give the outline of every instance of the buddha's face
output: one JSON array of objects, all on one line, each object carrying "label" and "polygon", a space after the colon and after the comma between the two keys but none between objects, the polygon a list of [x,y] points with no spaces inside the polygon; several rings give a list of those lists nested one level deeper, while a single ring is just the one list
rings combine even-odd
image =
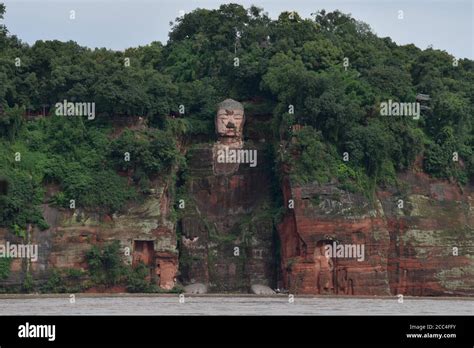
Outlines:
[{"label": "buddha's face", "polygon": [[231,110],[222,108],[218,110],[216,118],[216,131],[220,137],[234,137],[241,138],[244,121],[244,114],[242,110]]}]

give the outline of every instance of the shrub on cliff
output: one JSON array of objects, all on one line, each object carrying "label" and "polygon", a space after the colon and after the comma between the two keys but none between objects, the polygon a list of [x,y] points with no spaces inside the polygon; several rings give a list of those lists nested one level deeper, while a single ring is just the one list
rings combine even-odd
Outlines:
[{"label": "shrub on cliff", "polygon": [[119,241],[116,240],[110,243],[100,246],[93,246],[86,254],[86,260],[88,264],[88,272],[94,286],[102,286],[109,287],[117,285],[125,286],[128,292],[137,293],[161,292],[161,290],[151,281],[149,268],[141,262],[134,267],[125,263],[123,257]]},{"label": "shrub on cliff", "polygon": [[133,293],[137,293],[158,292],[156,285],[152,284],[149,279],[150,273],[149,268],[141,262],[134,268],[130,267],[128,271],[126,283],[127,291]]},{"label": "shrub on cliff", "polygon": [[88,270],[91,277],[95,284],[99,285],[112,286],[123,282],[124,278],[126,275],[126,268],[123,262],[120,250],[120,245],[119,241],[113,241],[113,242],[102,247],[94,245],[86,254],[86,260],[88,264]]},{"label": "shrub on cliff", "polygon": [[11,268],[12,258],[0,258],[0,280],[4,280],[8,278],[10,276]]}]

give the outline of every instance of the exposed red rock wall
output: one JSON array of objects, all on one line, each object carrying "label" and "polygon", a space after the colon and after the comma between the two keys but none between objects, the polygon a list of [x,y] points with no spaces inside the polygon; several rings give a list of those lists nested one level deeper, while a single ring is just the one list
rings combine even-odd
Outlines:
[{"label": "exposed red rock wall", "polygon": [[[464,194],[455,185],[430,179],[427,175],[410,173],[399,177],[408,187],[406,192],[378,192],[378,198],[373,205],[363,197],[339,190],[333,185],[314,185],[292,186],[288,178],[283,181],[283,192],[286,205],[293,198],[294,208],[288,209],[278,229],[281,241],[281,252],[282,286],[294,293],[373,295],[404,294],[409,295],[474,295],[474,272],[473,197],[466,188]],[[346,258],[330,258],[317,256],[318,242],[323,244],[335,240],[342,244],[365,244],[365,261]],[[400,209],[397,203],[401,197],[404,201],[404,208]],[[459,255],[453,255],[453,247],[459,248]]]},{"label": "exposed red rock wall", "polygon": [[271,199],[270,190],[270,160],[266,157],[261,145],[249,143],[249,148],[258,150],[258,165],[253,168],[246,164],[240,164],[234,173],[220,168],[224,174],[215,174],[213,164],[213,153],[211,145],[201,144],[197,145],[187,153],[188,175],[185,185],[186,198],[186,208],[182,210],[181,228],[180,263],[181,279],[183,284],[202,283],[209,285],[210,292],[248,292],[252,285],[257,284],[273,286],[276,268],[274,264],[273,225],[272,216],[268,211],[268,204]]},{"label": "exposed red rock wall", "polygon": [[455,185],[433,179],[422,173],[410,173],[399,177],[407,186],[407,192],[402,198],[405,204],[403,209],[395,209],[392,202],[399,198],[388,192],[380,192],[379,197],[386,213],[386,221],[390,231],[389,270],[391,292],[397,294],[404,294],[416,296],[457,295],[474,295],[474,210],[472,189],[468,187],[461,188]]},{"label": "exposed red rock wall", "polygon": [[[51,228],[43,232],[34,228],[29,237],[30,243],[38,245],[39,253],[38,261],[32,262],[29,267],[33,278],[42,281],[47,279],[52,269],[87,269],[85,254],[94,245],[102,245],[118,239],[122,248],[124,261],[130,264],[136,264],[141,261],[150,268],[150,276],[155,273],[157,281],[157,285],[164,289],[170,289],[174,287],[178,270],[178,257],[175,227],[169,220],[169,198],[165,187],[157,187],[156,192],[148,197],[142,205],[131,207],[128,212],[121,215],[110,216],[92,212],[87,212],[80,209],[70,210],[59,210],[43,205],[43,214]],[[15,259],[12,264],[10,277],[1,283],[8,286],[21,284],[24,273],[21,259]],[[21,244],[25,243],[4,229],[0,229],[0,243],[8,242]],[[104,289],[92,289],[88,291],[104,291]]]},{"label": "exposed red rock wall", "polygon": [[[87,268],[84,256],[91,246],[119,240],[123,248],[129,248],[131,255],[123,257],[131,264],[136,256],[150,267],[160,287],[171,290],[178,276],[185,282],[204,282],[216,291],[243,291],[256,283],[288,289],[293,293],[363,295],[395,295],[400,294],[418,296],[459,295],[474,296],[474,190],[470,187],[462,188],[444,181],[435,180],[422,173],[407,173],[399,176],[402,190],[388,189],[376,193],[376,201],[372,202],[362,196],[338,189],[335,184],[294,186],[287,177],[283,181],[282,188],[286,211],[278,227],[281,249],[280,269],[282,274],[279,285],[274,282],[274,246],[272,238],[273,226],[266,207],[270,198],[269,159],[262,156],[257,169],[242,166],[233,176],[215,176],[210,165],[211,150],[203,146],[190,157],[190,176],[186,182],[186,208],[180,221],[180,266],[178,260],[176,227],[169,219],[171,201],[165,185],[158,185],[142,205],[132,207],[122,215],[110,216],[81,211],[60,211],[44,205],[43,214],[51,228],[46,231],[31,230],[30,242],[39,246],[39,258],[29,266],[34,279],[46,279],[51,269]],[[330,242],[341,244],[365,245],[364,259],[328,257],[321,250]],[[11,285],[21,284],[25,264],[16,258],[11,264],[11,276],[1,284]],[[23,243],[16,237],[0,228],[0,242]],[[136,241],[145,243],[147,249],[135,250]],[[234,246],[240,247],[240,257],[234,255]],[[404,207],[397,206],[400,198]],[[289,207],[291,199],[295,207]]]},{"label": "exposed red rock wall", "polygon": [[[316,187],[298,187],[292,188],[289,179],[284,179],[283,190],[285,202],[294,201],[294,209],[289,208],[279,228],[282,247],[282,255],[281,262],[283,277],[283,287],[295,293],[322,294],[387,295],[389,290],[387,279],[387,255],[389,244],[389,236],[383,222],[380,218],[367,215],[371,212],[367,209],[365,216],[360,211],[357,216],[343,215],[333,206],[335,201],[330,196],[336,194],[342,196],[341,201],[345,201],[340,208],[350,209],[353,204],[351,200],[359,200],[363,198],[350,195],[328,186],[326,190]],[[331,258],[332,266],[331,270],[326,267],[327,261],[324,256],[319,261],[315,259],[315,252],[319,243],[335,240],[344,244],[359,244],[365,246],[365,254],[363,262],[355,259]],[[321,200],[318,205],[310,200],[317,196]]]}]

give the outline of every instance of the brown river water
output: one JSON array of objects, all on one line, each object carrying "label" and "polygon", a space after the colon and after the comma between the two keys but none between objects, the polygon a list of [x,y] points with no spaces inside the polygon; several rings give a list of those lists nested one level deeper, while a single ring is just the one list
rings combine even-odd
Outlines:
[{"label": "brown river water", "polygon": [[87,296],[75,295],[75,301],[71,300],[70,295],[66,294],[52,297],[37,297],[13,295],[0,295],[0,315],[474,315],[474,298],[404,298],[402,304],[397,297],[379,298],[294,297],[294,302],[290,304],[288,296],[281,295],[272,297],[215,295],[211,296],[194,296],[190,295],[180,299],[178,295],[169,296],[143,295],[125,296],[105,295]]}]

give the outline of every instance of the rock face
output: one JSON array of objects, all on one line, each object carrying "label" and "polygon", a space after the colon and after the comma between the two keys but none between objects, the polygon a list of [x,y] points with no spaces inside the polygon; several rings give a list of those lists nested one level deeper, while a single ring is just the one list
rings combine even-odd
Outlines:
[{"label": "rock face", "polygon": [[[86,269],[85,254],[92,245],[99,245],[118,239],[124,251],[124,259],[131,264],[142,262],[148,266],[151,278],[163,289],[172,289],[177,277],[190,293],[217,292],[250,292],[269,295],[275,287],[286,289],[292,293],[357,295],[474,296],[474,191],[471,186],[462,188],[430,178],[422,173],[407,173],[398,177],[403,191],[390,190],[378,191],[374,202],[359,194],[354,194],[338,189],[335,184],[298,186],[285,179],[282,184],[285,207],[293,199],[295,207],[287,208],[278,227],[279,246],[275,243],[272,211],[269,206],[271,199],[271,160],[263,145],[248,141],[244,147],[258,150],[258,165],[254,168],[240,163],[236,172],[217,175],[213,169],[213,144],[198,144],[188,151],[188,174],[182,188],[172,200],[166,184],[157,184],[151,195],[142,203],[131,207],[121,215],[108,216],[81,210],[62,211],[43,205],[43,214],[51,228],[45,231],[32,229],[28,237],[29,242],[38,245],[38,261],[27,264],[23,259],[12,259],[10,276],[1,282],[1,286],[14,287],[24,282],[25,268],[29,270],[35,280],[46,280],[51,269]],[[340,256],[335,253],[327,254],[327,247],[335,245],[364,245],[363,258]],[[184,199],[185,205],[176,226],[170,219],[170,201]],[[0,228],[0,244],[22,244],[23,240]]]},{"label": "rock face", "polygon": [[404,208],[400,210],[394,202],[401,199],[386,192],[379,192],[380,200],[384,209],[390,236],[389,261],[388,263],[390,288],[392,292],[416,296],[457,295],[474,296],[474,196],[472,187],[465,187],[463,193],[457,186],[434,180],[421,173],[404,175],[400,178],[407,186],[405,194],[400,198],[404,200]]},{"label": "rock face", "polygon": [[187,152],[187,176],[184,188],[186,207],[182,213],[180,228],[181,239],[180,250],[181,281],[185,284],[199,282],[209,286],[210,291],[223,292],[249,292],[252,284],[256,283],[266,285],[273,285],[275,275],[273,233],[273,223],[271,209],[271,159],[266,153],[266,146],[249,141],[243,142],[244,108],[241,104],[229,98],[219,104],[215,120],[217,140],[214,144],[196,144]]},{"label": "rock face", "polygon": [[[389,242],[389,234],[383,219],[377,209],[371,206],[365,197],[348,193],[338,189],[333,185],[311,185],[292,187],[290,180],[284,180],[284,201],[294,200],[294,209],[288,209],[279,229],[282,248],[281,266],[283,287],[294,293],[340,294],[353,295],[389,295],[389,287],[387,269]],[[353,258],[338,258],[330,257],[333,270],[324,267],[324,255],[315,261],[317,249],[334,243],[343,244],[365,245],[365,253],[363,262]]]},{"label": "rock face", "polygon": [[[148,268],[152,280],[163,289],[172,289],[179,280],[189,293],[234,292],[273,294],[273,287],[295,294],[384,295],[438,296],[447,295],[474,296],[474,188],[468,187],[460,188],[452,184],[433,179],[421,173],[410,172],[399,176],[400,189],[378,190],[375,200],[339,189],[335,183],[296,185],[284,176],[279,188],[273,170],[274,159],[269,151],[273,138],[269,125],[272,116],[260,115],[245,119],[242,105],[232,100],[227,100],[220,104],[216,119],[217,142],[182,146],[187,150],[187,171],[177,184],[168,178],[154,180],[151,192],[142,203],[134,203],[124,213],[112,216],[80,210],[59,210],[43,205],[43,215],[51,227],[47,231],[31,230],[27,238],[30,243],[38,245],[38,261],[30,263],[20,259],[12,259],[10,277],[0,280],[0,287],[16,287],[24,281],[26,268],[36,280],[46,280],[52,269],[86,269],[85,253],[93,246],[119,240],[125,261],[133,265],[143,262]],[[256,151],[256,164],[219,161],[219,150],[227,149]],[[283,193],[284,216],[276,229],[273,222],[276,214],[272,185]],[[22,244],[23,240],[0,228],[0,244]],[[170,206],[176,202],[178,206],[176,220]],[[248,124],[245,143],[243,133],[244,122]]]},{"label": "rock face", "polygon": [[[141,261],[147,265],[151,277],[162,289],[170,289],[174,287],[178,266],[178,253],[176,247],[177,243],[174,224],[169,221],[169,199],[166,186],[157,185],[155,194],[149,196],[144,203],[131,208],[124,214],[111,217],[103,214],[87,212],[77,208],[73,211],[59,210],[43,205],[43,214],[51,228],[43,232],[35,229],[30,234],[29,239],[30,243],[38,245],[39,253],[38,261],[29,265],[33,278],[41,280],[48,276],[48,270],[55,269],[85,269],[87,265],[85,259],[85,253],[94,245],[101,245],[114,240],[118,240],[124,252],[124,261],[130,264],[136,264]],[[8,285],[20,284],[23,276],[21,258],[13,260],[12,274],[4,283]],[[0,243],[7,241],[21,243],[15,236],[5,230],[0,230]]]},{"label": "rock face", "polygon": [[258,167],[252,168],[245,164],[240,164],[236,173],[217,175],[212,171],[213,157],[212,145],[205,144],[196,146],[188,152],[188,176],[185,184],[186,204],[181,220],[180,261],[181,278],[184,283],[200,282],[209,285],[210,291],[233,291],[248,292],[253,282],[270,285],[274,282],[275,269],[274,265],[273,222],[269,207],[270,197],[270,163],[263,150],[251,143],[247,146],[258,151]]},{"label": "rock face", "polygon": [[[474,238],[473,221],[474,215],[472,190],[463,194],[453,185],[433,180],[421,174],[411,174],[400,176],[400,181],[406,184],[406,193],[378,192],[378,199],[372,204],[362,196],[342,191],[332,185],[310,185],[300,186],[292,185],[288,179],[284,180],[283,187],[285,202],[294,199],[294,209],[288,209],[279,227],[282,249],[281,254],[282,286],[294,293],[369,295],[407,294],[412,295],[474,295]],[[365,256],[363,261],[354,258],[326,256],[321,250],[334,243],[342,245],[365,245]],[[403,199],[403,208],[399,208],[399,199]]]}]

